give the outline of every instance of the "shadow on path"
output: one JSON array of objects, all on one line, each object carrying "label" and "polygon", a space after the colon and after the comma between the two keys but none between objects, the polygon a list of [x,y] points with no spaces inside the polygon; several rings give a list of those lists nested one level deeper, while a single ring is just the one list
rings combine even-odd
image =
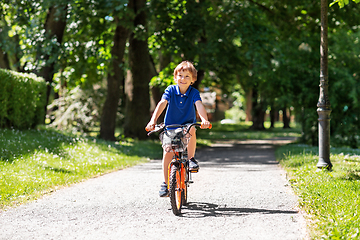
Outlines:
[{"label": "shadow on path", "polygon": [[247,165],[277,165],[278,163],[275,158],[274,151],[274,145],[268,144],[258,144],[236,143],[221,143],[219,144],[215,144],[207,148],[203,148],[196,153],[201,165],[205,167],[214,167],[231,168],[235,165],[240,165],[238,164]]},{"label": "shadow on path", "polygon": [[199,202],[190,202],[187,206],[183,206],[183,211],[180,217],[191,218],[199,218],[212,217],[237,216],[255,214],[298,214],[298,211],[294,210],[281,210],[277,209],[273,210],[269,209],[245,208],[238,208],[222,206],[216,205],[218,204]]}]

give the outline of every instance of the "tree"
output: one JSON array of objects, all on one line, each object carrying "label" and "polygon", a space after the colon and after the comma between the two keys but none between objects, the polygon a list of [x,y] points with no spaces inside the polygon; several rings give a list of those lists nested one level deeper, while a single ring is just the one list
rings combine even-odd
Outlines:
[{"label": "tree", "polygon": [[[254,99],[254,105],[260,98],[259,113],[263,116],[267,106],[260,96],[264,94],[266,90],[263,83],[268,72],[267,70],[271,64],[270,59],[275,40],[271,40],[273,35],[273,27],[266,22],[265,15],[254,6],[237,1],[188,1],[184,2],[178,1],[155,1],[151,4],[153,13],[156,17],[157,24],[156,41],[166,49],[173,53],[172,59],[188,59],[194,61],[199,73],[198,85],[207,73],[211,72],[212,76],[205,79],[205,84],[221,87],[225,92],[232,91],[237,78],[246,90],[251,91],[253,87],[262,88],[253,92],[258,94]],[[259,116],[260,125],[263,125],[263,117]]]},{"label": "tree", "polygon": [[[27,41],[28,47],[24,50],[24,44],[20,47],[20,42],[24,43],[28,35],[27,27],[31,24],[31,19],[34,25],[43,17],[35,3],[26,1],[17,1],[13,2],[7,1],[0,1],[0,26],[1,30],[0,35],[0,67],[2,68],[11,69],[19,72],[30,71],[26,66],[27,62],[20,62],[24,56],[26,51],[31,54],[36,53],[36,50],[32,44],[33,41]],[[28,32],[36,31],[34,28]]]},{"label": "tree", "polygon": [[111,54],[112,56],[112,71],[110,70],[107,77],[107,95],[105,103],[104,103],[101,117],[100,130],[100,138],[107,140],[115,140],[115,136],[116,118],[120,99],[124,99],[124,68],[123,70],[124,62],[124,56],[127,39],[128,39],[129,29],[121,24],[119,17],[116,16],[115,19],[117,26],[115,30],[114,39],[114,43]]},{"label": "tree", "polygon": [[[162,91],[155,91],[172,82],[172,67],[184,59],[193,60],[199,72],[198,86],[214,86],[222,88],[224,93],[231,94],[235,85],[241,85],[247,96],[251,94],[254,108],[254,128],[263,128],[263,113],[270,105],[272,110],[291,106],[303,126],[304,140],[317,143],[317,115],[314,109],[318,95],[318,80],[320,56],[318,49],[320,34],[320,1],[262,0],[231,1],[213,0],[167,1],[159,0],[145,1],[107,0],[84,0],[59,2],[54,0],[12,1],[1,1],[0,67],[21,71],[44,73],[53,84],[55,93],[61,94],[61,88],[89,90],[89,99],[94,95],[98,96],[96,103],[102,106],[101,137],[114,140],[115,116],[125,116],[125,127],[127,136],[144,136],[143,127],[148,119],[148,82],[150,78],[160,72],[152,87],[152,97],[159,98]],[[344,8],[329,8],[329,93],[333,108],[332,139],[342,144],[358,145],[360,104],[357,98],[360,92],[358,85],[358,53],[357,43],[359,36],[357,5],[351,5],[344,1]],[[45,26],[48,10],[53,7],[66,9],[66,18],[53,20],[67,22],[62,32],[61,24],[53,27]],[[123,71],[132,72],[127,76],[133,88],[127,88],[127,100],[123,99]],[[132,34],[128,47],[121,48],[125,43],[125,28]],[[98,127],[98,117],[85,116]],[[107,99],[101,97],[104,91],[108,91]],[[354,137],[347,137],[349,131],[354,132]],[[131,20],[131,26],[127,24],[126,18]],[[145,12],[150,13],[150,17],[143,16]],[[124,110],[125,101],[129,106]]]},{"label": "tree", "polygon": [[47,92],[46,103],[45,107],[46,109],[49,101],[50,94],[53,88],[52,84],[54,75],[56,70],[55,66],[57,63],[58,58],[60,54],[60,46],[62,43],[63,36],[66,25],[66,21],[68,5],[65,3],[60,5],[55,4],[50,6],[48,10],[47,15],[44,26],[45,34],[44,42],[38,45],[38,57],[37,61],[41,67],[37,70],[37,74],[45,79],[48,84],[47,87]]},{"label": "tree", "polygon": [[147,136],[144,131],[144,128],[149,120],[150,116],[149,110],[150,106],[149,83],[151,78],[150,59],[147,40],[148,38],[148,34],[146,25],[147,21],[146,14],[146,0],[130,0],[129,7],[135,12],[134,25],[134,31],[130,34],[129,43],[129,64],[131,72],[131,76],[130,85],[126,85],[130,88],[127,89],[125,117],[124,132],[125,136],[143,139]]}]

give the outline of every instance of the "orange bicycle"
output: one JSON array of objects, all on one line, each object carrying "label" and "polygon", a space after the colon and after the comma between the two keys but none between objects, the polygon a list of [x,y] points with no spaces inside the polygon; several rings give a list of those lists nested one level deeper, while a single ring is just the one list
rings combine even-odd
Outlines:
[{"label": "orange bicycle", "polygon": [[[187,147],[189,140],[191,136],[189,132],[192,126],[202,126],[198,123],[191,123],[193,124],[179,125],[171,125],[165,126],[164,124],[156,125],[155,130],[148,133],[149,135],[155,132],[160,132],[160,140],[161,140],[163,149],[168,152],[174,152],[174,156],[172,160],[169,165],[168,176],[168,187],[171,206],[172,210],[175,215],[181,214],[181,207],[187,205],[188,189],[189,185],[193,182],[191,176],[191,172],[189,169],[189,162],[187,154]],[[209,129],[211,129],[211,123]]]}]

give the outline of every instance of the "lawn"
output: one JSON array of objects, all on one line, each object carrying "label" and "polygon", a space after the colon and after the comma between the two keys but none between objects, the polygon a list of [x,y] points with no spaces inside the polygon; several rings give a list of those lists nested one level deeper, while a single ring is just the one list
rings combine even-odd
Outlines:
[{"label": "lawn", "polygon": [[318,172],[316,166],[319,158],[318,153],[318,148],[300,144],[291,144],[277,149],[276,154],[277,158],[288,173],[291,185],[299,198],[300,207],[308,213],[312,239],[360,239],[360,207],[360,149],[340,148],[331,148],[331,154],[330,159],[333,165],[332,171],[323,170]]},{"label": "lawn", "polygon": [[0,210],[32,200],[63,186],[68,186],[74,183],[109,172],[132,166],[139,163],[144,162],[151,158],[161,158],[161,147],[157,141],[137,141],[130,139],[124,139],[118,142],[107,142],[94,138],[73,136],[58,132],[50,129],[21,131],[12,129],[0,129]]}]

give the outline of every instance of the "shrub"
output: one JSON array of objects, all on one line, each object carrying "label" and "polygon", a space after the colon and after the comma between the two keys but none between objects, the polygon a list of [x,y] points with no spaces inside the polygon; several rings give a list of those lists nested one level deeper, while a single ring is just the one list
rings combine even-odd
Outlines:
[{"label": "shrub", "polygon": [[79,132],[83,133],[90,132],[95,128],[99,126],[99,123],[102,109],[105,99],[105,94],[104,89],[98,88],[82,89],[78,86],[71,90],[66,90],[63,95],[53,101],[48,107],[49,111],[49,117],[52,122],[49,126],[54,127],[58,129],[65,130],[73,132]]},{"label": "shrub", "polygon": [[20,73],[9,70],[0,69],[0,85],[2,86],[0,89],[0,127],[11,127],[21,129],[31,128],[42,122],[44,120],[46,99],[46,84],[43,79],[33,74]]}]

